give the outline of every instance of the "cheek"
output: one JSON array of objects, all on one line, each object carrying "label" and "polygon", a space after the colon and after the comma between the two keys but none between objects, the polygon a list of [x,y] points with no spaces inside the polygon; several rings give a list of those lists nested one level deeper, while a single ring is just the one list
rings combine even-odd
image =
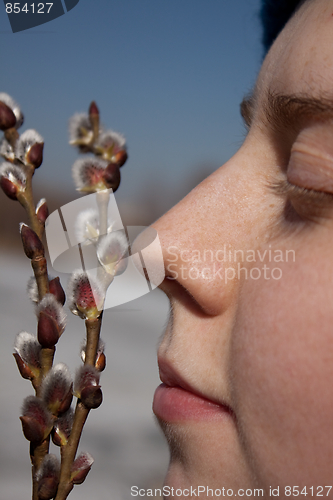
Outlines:
[{"label": "cheek", "polygon": [[231,375],[233,399],[244,449],[255,475],[262,485],[287,484],[319,485],[330,478],[333,455],[333,385],[333,257],[308,250],[307,254],[296,252],[296,262],[278,263],[283,273],[280,280],[249,280],[245,282],[241,293],[240,304],[231,344]]}]

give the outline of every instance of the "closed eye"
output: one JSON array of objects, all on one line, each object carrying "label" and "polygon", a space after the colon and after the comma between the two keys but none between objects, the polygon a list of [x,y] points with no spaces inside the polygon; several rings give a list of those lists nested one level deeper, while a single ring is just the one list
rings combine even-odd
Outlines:
[{"label": "closed eye", "polygon": [[304,221],[308,220],[314,222],[319,222],[319,219],[333,216],[333,194],[327,192],[306,188],[290,183],[287,179],[283,179],[271,184],[270,187],[277,196],[285,198],[294,211],[296,212],[300,219]]}]

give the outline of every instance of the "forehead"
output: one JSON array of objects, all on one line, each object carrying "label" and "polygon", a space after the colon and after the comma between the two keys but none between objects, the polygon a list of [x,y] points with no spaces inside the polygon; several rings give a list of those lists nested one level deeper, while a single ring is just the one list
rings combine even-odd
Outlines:
[{"label": "forehead", "polygon": [[273,93],[304,94],[315,96],[322,93],[333,95],[333,0],[307,0],[283,30],[273,45],[264,62],[257,81],[257,96],[268,91]]}]

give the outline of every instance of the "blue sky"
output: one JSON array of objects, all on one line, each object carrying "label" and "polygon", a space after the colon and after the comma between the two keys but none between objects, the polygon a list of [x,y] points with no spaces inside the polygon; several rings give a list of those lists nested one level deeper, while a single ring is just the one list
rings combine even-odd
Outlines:
[{"label": "blue sky", "polygon": [[156,197],[163,197],[196,176],[198,171],[205,168],[209,171],[220,166],[235,152],[243,140],[245,132],[239,114],[239,103],[243,96],[253,85],[261,62],[260,29],[258,18],[259,0],[80,0],[76,7],[61,17],[39,27],[13,34],[3,5],[0,5],[0,59],[1,63],[0,90],[9,93],[21,104],[26,120],[22,130],[35,127],[45,138],[44,162],[38,173],[38,179],[66,189],[72,187],[71,166],[78,155],[69,145],[67,130],[68,119],[75,111],[85,111],[94,98],[100,108],[102,122],[108,127],[123,133],[127,138],[130,158],[122,170],[123,178],[119,193],[124,199],[132,198],[138,200],[147,189],[154,189]]}]

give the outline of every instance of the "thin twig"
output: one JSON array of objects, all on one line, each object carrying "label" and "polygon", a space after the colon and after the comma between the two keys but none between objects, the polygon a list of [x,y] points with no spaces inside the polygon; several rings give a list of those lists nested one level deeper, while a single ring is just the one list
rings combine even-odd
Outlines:
[{"label": "thin twig", "polygon": [[99,317],[95,319],[87,319],[85,322],[86,325],[87,341],[85,357],[85,364],[95,366],[96,358],[98,347],[102,322],[102,312]]},{"label": "thin twig", "polygon": [[47,263],[45,257],[39,257],[41,256],[31,259],[31,264],[33,269],[35,278],[37,283],[39,299],[39,302],[49,291],[49,283],[47,269]]},{"label": "thin twig", "polygon": [[73,425],[69,439],[67,444],[61,448],[61,467],[60,480],[57,493],[55,500],[65,500],[73,488],[73,484],[71,481],[71,470],[76,454],[83,428],[90,410],[86,408],[80,400],[78,400],[75,411]]},{"label": "thin twig", "polygon": [[[78,447],[84,425],[90,411],[90,410],[78,399],[75,411],[72,430],[67,444],[61,447],[61,472],[57,495],[55,500],[65,500],[74,486],[71,480],[71,471]],[[102,321],[102,313],[97,319],[88,319],[85,321],[87,337],[86,353],[85,358],[85,364],[88,365],[95,366],[96,359]]]}]

